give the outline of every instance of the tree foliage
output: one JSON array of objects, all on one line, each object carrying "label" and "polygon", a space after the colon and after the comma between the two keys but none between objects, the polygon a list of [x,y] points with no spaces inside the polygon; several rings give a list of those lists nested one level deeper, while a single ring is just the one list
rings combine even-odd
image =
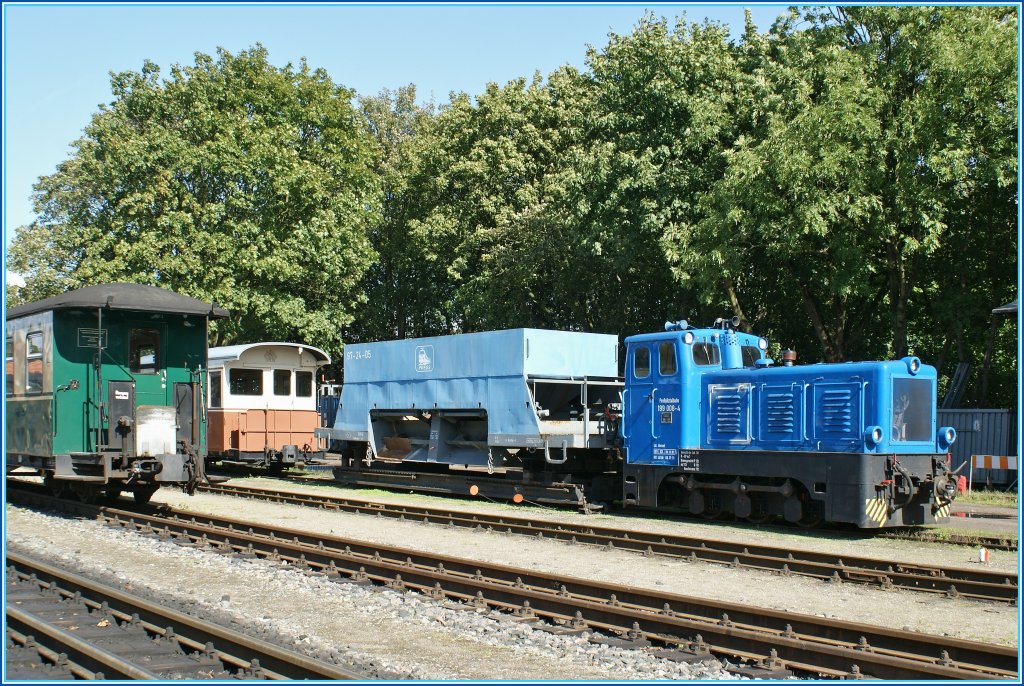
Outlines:
[{"label": "tree foliage", "polygon": [[349,102],[351,92],[334,84],[323,70],[271,66],[262,46],[234,55],[221,50],[216,59],[197,53],[194,66],[174,66],[165,80],[156,65],[147,62],[141,71],[112,75],[113,102],[101,107],[74,146],[73,156],[35,186],[36,222],[19,230],[10,252],[9,267],[27,276],[25,298],[45,297],[69,288],[109,281],[130,281],[157,285],[218,303],[233,313],[217,330],[215,342],[270,338],[303,340],[338,352],[342,348],[337,326],[348,322],[361,296],[358,286],[374,255],[365,231],[378,208],[378,181],[371,168],[374,146]]}]

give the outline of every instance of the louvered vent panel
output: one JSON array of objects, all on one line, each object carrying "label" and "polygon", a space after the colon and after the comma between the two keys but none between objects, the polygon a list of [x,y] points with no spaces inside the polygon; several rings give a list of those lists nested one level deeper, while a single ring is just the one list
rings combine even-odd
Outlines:
[{"label": "louvered vent panel", "polygon": [[795,429],[794,392],[773,392],[768,394],[766,399],[767,413],[767,428],[769,432],[774,433],[791,434]]},{"label": "louvered vent panel", "polygon": [[717,397],[716,426],[718,434],[741,434],[741,419],[742,399],[740,395],[732,393],[720,393]]},{"label": "louvered vent panel", "polygon": [[820,409],[822,420],[822,427],[825,433],[833,433],[844,434],[852,431],[853,412],[851,407],[853,395],[850,389],[830,389],[824,391],[821,396],[821,405]]}]

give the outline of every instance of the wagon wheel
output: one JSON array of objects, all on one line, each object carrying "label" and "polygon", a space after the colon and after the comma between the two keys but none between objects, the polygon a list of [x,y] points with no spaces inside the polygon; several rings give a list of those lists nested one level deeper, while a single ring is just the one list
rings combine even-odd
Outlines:
[{"label": "wagon wheel", "polygon": [[144,504],[148,503],[159,488],[158,486],[148,486],[144,487],[137,487],[133,492],[133,497],[136,503],[140,504]]},{"label": "wagon wheel", "polygon": [[44,478],[44,484],[51,492],[55,497],[62,498],[67,497],[68,491],[68,486],[67,482],[55,479],[52,474],[48,473]]},{"label": "wagon wheel", "polygon": [[95,504],[101,493],[100,487],[89,484],[81,484],[78,488],[74,489],[76,495],[81,502],[88,505]]}]

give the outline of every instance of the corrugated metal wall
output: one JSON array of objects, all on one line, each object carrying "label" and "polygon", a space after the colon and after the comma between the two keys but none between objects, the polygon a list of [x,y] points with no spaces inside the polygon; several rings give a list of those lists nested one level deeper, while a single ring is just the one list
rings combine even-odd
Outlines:
[{"label": "corrugated metal wall", "polygon": [[[970,455],[1018,455],[1016,436],[1017,417],[1008,410],[996,409],[939,409],[937,418],[938,426],[953,426],[957,433],[957,438],[950,452],[952,456],[952,465],[954,469],[970,459]],[[1017,479],[1017,471],[975,469],[973,479],[975,484],[1010,484]],[[961,473],[969,477],[966,467]]]}]

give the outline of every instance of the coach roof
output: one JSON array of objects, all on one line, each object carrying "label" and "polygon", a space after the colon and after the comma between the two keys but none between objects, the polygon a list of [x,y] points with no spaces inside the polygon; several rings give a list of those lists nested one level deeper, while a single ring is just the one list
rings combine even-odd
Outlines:
[{"label": "coach roof", "polygon": [[208,358],[211,363],[231,361],[240,359],[244,353],[255,348],[284,347],[296,349],[301,352],[308,352],[321,364],[326,364],[330,362],[329,354],[320,349],[306,344],[282,342],[260,342],[256,343],[232,345],[233,346],[214,347],[209,349]]},{"label": "coach roof", "polygon": [[7,320],[46,311],[64,309],[104,308],[108,309],[208,316],[212,318],[224,318],[230,315],[227,310],[194,298],[178,294],[166,289],[134,283],[111,283],[87,287],[67,292],[63,294],[11,308],[6,313]]}]

